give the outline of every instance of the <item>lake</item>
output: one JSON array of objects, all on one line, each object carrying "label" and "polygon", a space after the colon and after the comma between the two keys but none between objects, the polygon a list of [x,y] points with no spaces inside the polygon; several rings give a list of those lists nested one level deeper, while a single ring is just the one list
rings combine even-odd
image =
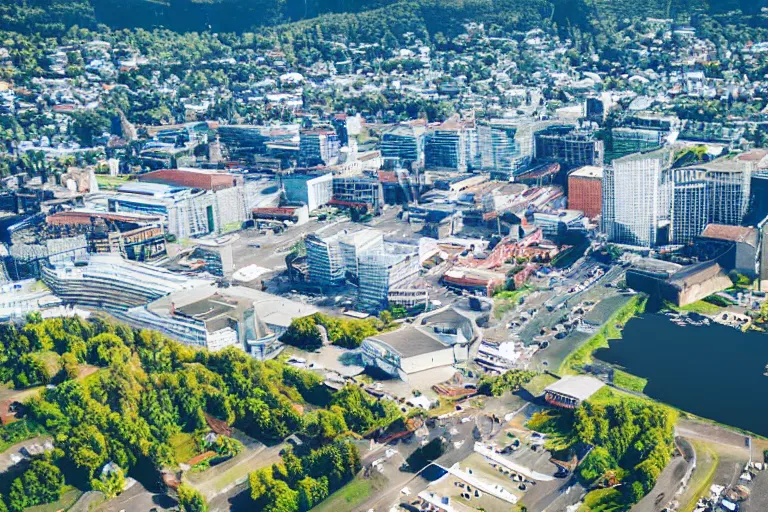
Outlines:
[{"label": "lake", "polygon": [[649,396],[699,416],[768,436],[768,377],[763,375],[768,359],[768,335],[755,332],[743,333],[739,330],[713,323],[709,326],[680,326],[673,323],[665,315],[654,313],[630,319],[623,331],[623,339],[612,341],[610,348],[597,350],[595,358],[624,367],[629,373],[649,379],[644,392]]}]

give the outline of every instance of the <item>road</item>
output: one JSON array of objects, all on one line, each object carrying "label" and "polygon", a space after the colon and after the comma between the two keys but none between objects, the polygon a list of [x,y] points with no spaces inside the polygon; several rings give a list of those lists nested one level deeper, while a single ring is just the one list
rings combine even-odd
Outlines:
[{"label": "road", "polygon": [[[449,467],[467,458],[474,450],[474,438],[473,433],[475,426],[474,422],[461,423],[458,417],[445,421],[445,426],[432,428],[430,432],[429,440],[442,435],[449,441],[447,452],[433,462],[445,467]],[[387,491],[372,497],[360,506],[359,510],[366,511],[372,509],[378,512],[388,512],[390,508],[406,497],[400,493],[403,488],[408,487],[411,492],[411,498],[427,488],[429,482],[420,475],[425,471],[423,470],[418,473],[414,474],[399,471],[391,475]],[[455,448],[452,442],[453,438],[465,441],[459,448]],[[408,451],[411,452],[418,448],[419,443],[414,443]],[[451,435],[450,432],[454,427],[458,433]],[[405,445],[401,444],[397,445],[402,449]],[[406,454],[401,454],[406,458]]]},{"label": "road", "polygon": [[691,445],[685,440],[678,437],[677,442],[684,454],[673,458],[660,474],[654,487],[642,500],[632,507],[631,512],[661,512],[676,495],[681,488],[688,483],[696,462],[696,454]]}]

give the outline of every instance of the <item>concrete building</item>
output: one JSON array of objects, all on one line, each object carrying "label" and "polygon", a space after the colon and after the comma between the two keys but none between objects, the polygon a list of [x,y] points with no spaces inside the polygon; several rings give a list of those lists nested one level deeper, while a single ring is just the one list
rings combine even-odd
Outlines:
[{"label": "concrete building", "polygon": [[603,184],[603,228],[610,240],[619,243],[649,247],[668,243],[671,212],[670,206],[672,187],[671,167],[673,154],[669,149],[662,149],[646,153],[638,153],[615,160],[605,168]]},{"label": "concrete building", "polygon": [[550,404],[557,407],[572,409],[578,408],[581,403],[588,399],[598,391],[605,385],[602,381],[588,376],[565,376],[556,382],[546,387],[544,391],[545,400]]},{"label": "concrete building", "polygon": [[222,231],[226,227],[246,220],[246,211],[244,190],[242,186],[236,186],[214,190],[192,188],[156,183],[127,183],[120,187],[117,194],[108,198],[108,208],[110,212],[124,212],[151,215],[160,215],[164,217],[167,231],[179,238],[189,238]]},{"label": "concrete building", "polygon": [[460,267],[456,266],[445,272],[442,277],[442,283],[447,287],[460,291],[467,291],[471,293],[480,294],[488,297],[492,296],[495,291],[503,288],[506,281],[506,277],[505,273],[488,270],[469,267]]},{"label": "concrete building", "polygon": [[710,261],[684,267],[664,262],[666,268],[657,268],[659,264],[655,261],[646,259],[636,263],[626,271],[626,280],[627,286],[633,289],[647,293],[677,306],[684,306],[731,287],[732,283],[726,272],[717,261]]},{"label": "concrete building", "polygon": [[243,185],[243,177],[227,173],[208,170],[189,168],[181,169],[163,169],[139,175],[137,179],[141,182],[152,183],[156,183],[185,188],[210,190],[215,191]]},{"label": "concrete building", "polygon": [[278,339],[288,327],[293,318],[299,318],[316,313],[317,309],[311,306],[249,288],[238,286],[219,288],[212,285],[191,290],[180,291],[161,298],[145,306],[133,308],[120,316],[132,324],[157,330],[189,346],[214,351],[230,347],[240,348],[259,360],[271,359],[282,351],[283,346]]},{"label": "concrete building", "polygon": [[309,211],[311,212],[329,203],[333,197],[333,177],[331,173],[325,174],[289,174],[281,177],[282,185],[286,199],[290,202],[295,202],[307,205]]},{"label": "concrete building", "polygon": [[758,259],[760,240],[759,230],[753,227],[733,226],[714,224],[709,224],[703,229],[696,246],[707,245],[706,252],[716,259],[725,270],[735,270],[740,273],[753,278],[757,276],[758,268]]},{"label": "concrete building", "polygon": [[116,255],[99,254],[90,256],[85,260],[73,260],[66,262],[61,262],[41,270],[41,278],[53,292],[66,303],[89,307],[118,311],[141,305],[176,291],[195,288],[208,285],[210,281],[192,278],[140,263],[130,262]]},{"label": "concrete building", "polygon": [[536,160],[544,161],[556,161],[571,166],[603,166],[603,142],[595,138],[594,133],[583,131],[577,131],[573,125],[562,125],[558,126],[551,126],[534,134]]},{"label": "concrete building", "polygon": [[407,324],[398,330],[369,337],[362,343],[361,350],[364,363],[406,381],[415,374],[436,368],[450,366],[456,363],[466,361],[468,357],[468,347],[476,336],[472,320],[450,307],[423,315],[413,324]]},{"label": "concrete building", "polygon": [[584,231],[586,227],[584,214],[580,211],[576,210],[564,210],[552,213],[546,212],[534,212],[534,224],[541,229],[544,236],[550,238],[565,234],[570,231]]},{"label": "concrete building", "polygon": [[378,179],[359,176],[353,176],[351,177],[334,177],[332,182],[333,190],[333,198],[331,203],[338,206],[364,206],[372,212],[378,215],[383,201],[383,195],[382,186]]},{"label": "concrete building", "polygon": [[602,211],[602,190],[603,168],[594,166],[584,166],[572,172],[568,176],[568,208],[572,210],[578,210],[583,212],[586,217],[593,219],[599,217]]}]

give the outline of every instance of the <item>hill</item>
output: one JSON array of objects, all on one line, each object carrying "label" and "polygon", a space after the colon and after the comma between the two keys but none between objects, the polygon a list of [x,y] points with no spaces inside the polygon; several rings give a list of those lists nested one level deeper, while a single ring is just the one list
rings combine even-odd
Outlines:
[{"label": "hill", "polygon": [[6,30],[29,34],[38,33],[44,36],[59,36],[74,26],[95,29],[101,24],[115,29],[128,28],[166,28],[181,32],[192,31],[241,32],[321,17],[320,23],[339,23],[339,18],[364,30],[372,13],[377,16],[394,12],[406,14],[406,19],[394,19],[391,24],[377,28],[397,32],[401,21],[410,27],[417,19],[422,26],[432,26],[442,30],[455,27],[467,20],[526,28],[551,20],[560,26],[586,29],[611,30],[617,22],[626,19],[650,17],[685,17],[699,10],[711,13],[740,9],[747,13],[754,13],[767,4],[766,0],[411,0],[98,0],[27,0],[3,3],[0,7],[0,25]]}]

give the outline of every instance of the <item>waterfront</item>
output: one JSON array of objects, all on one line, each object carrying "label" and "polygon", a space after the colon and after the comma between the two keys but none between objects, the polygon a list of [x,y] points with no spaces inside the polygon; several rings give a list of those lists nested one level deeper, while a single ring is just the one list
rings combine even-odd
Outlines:
[{"label": "waterfront", "polygon": [[649,396],[699,416],[768,436],[768,377],[763,375],[768,359],[768,335],[753,332],[743,333],[739,330],[717,324],[704,327],[675,325],[664,314],[646,314],[629,321],[623,331],[623,339],[611,341],[611,348],[595,351],[595,358],[624,367],[629,373],[649,379],[644,392]]}]

